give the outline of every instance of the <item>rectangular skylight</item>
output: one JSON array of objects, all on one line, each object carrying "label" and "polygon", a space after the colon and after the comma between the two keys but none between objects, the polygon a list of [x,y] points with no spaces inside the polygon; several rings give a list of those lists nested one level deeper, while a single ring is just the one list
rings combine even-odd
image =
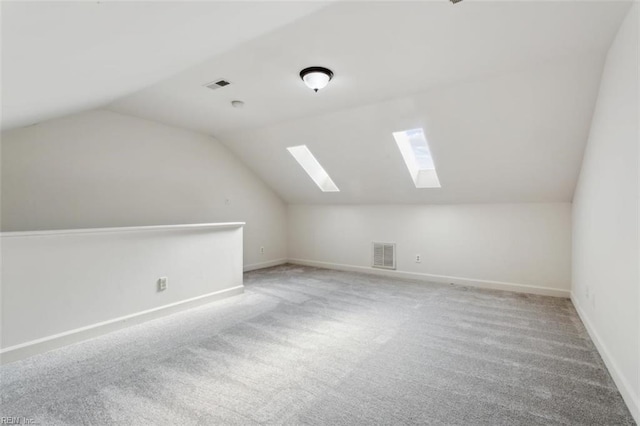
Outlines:
[{"label": "rectangular skylight", "polygon": [[441,186],[436,172],[434,164],[423,130],[420,128],[392,133],[394,138],[402,155],[416,188],[440,188]]},{"label": "rectangular skylight", "polygon": [[338,192],[340,191],[324,169],[313,155],[306,145],[299,145],[301,146],[288,147],[287,149],[296,160],[323,192]]}]

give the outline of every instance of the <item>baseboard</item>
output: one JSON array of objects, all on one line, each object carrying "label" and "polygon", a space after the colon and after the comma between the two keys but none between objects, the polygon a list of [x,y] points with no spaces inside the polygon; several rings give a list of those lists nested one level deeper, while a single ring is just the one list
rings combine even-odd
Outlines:
[{"label": "baseboard", "polygon": [[148,310],[91,325],[16,345],[0,350],[0,365],[12,362],[85,340],[127,327],[138,324],[174,313],[219,300],[244,293],[244,285],[230,288],[188,299]]},{"label": "baseboard", "polygon": [[570,297],[570,290],[565,290],[514,283],[476,279],[420,273],[392,270],[378,269],[374,268],[325,262],[303,259],[289,259],[288,263],[343,271],[358,272],[391,277],[420,281],[444,283],[451,283],[464,286],[496,290],[501,290],[566,298]]},{"label": "baseboard", "polygon": [[266,268],[281,265],[287,263],[287,259],[285,258],[280,258],[282,259],[277,259],[269,261],[262,262],[246,265],[243,268],[243,272],[253,271],[254,270]]},{"label": "baseboard", "polygon": [[571,294],[571,300],[588,333],[595,345],[609,372],[636,422],[640,425],[640,400],[639,395],[635,394],[629,383],[621,373],[614,359],[605,345],[581,306],[573,292]]}]

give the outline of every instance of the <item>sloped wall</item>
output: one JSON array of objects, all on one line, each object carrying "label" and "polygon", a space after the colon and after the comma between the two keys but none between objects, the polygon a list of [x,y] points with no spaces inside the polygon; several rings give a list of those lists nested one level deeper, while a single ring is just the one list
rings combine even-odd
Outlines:
[{"label": "sloped wall", "polygon": [[246,267],[271,263],[286,258],[286,207],[280,198],[236,158],[227,148],[211,137],[146,120],[105,110],[96,110],[2,133],[2,231],[19,231],[155,225],[246,221],[244,230],[244,263]]}]

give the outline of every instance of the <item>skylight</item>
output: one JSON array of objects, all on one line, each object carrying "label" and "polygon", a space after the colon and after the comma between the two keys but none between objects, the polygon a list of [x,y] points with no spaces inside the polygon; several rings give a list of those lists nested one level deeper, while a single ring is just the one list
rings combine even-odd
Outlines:
[{"label": "skylight", "polygon": [[397,132],[393,132],[393,136],[402,155],[416,188],[440,188],[441,186],[436,172],[435,167],[423,130],[420,128]]},{"label": "skylight", "polygon": [[287,149],[296,160],[323,192],[338,192],[340,191],[324,169],[313,155],[306,145],[299,145],[301,146],[288,147]]}]

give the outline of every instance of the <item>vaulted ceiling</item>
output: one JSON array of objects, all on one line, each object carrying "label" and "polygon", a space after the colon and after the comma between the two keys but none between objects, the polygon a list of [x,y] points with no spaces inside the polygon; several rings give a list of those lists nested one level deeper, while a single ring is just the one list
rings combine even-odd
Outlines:
[{"label": "vaulted ceiling", "polygon": [[[68,35],[59,40],[50,39],[41,59],[37,41],[48,38],[34,23],[28,40],[34,51],[23,58],[11,44],[16,28],[5,36],[3,9],[3,40],[9,40],[8,58],[3,50],[3,108],[9,107],[2,126],[13,126],[41,118],[107,103],[109,109],[210,134],[225,144],[289,203],[439,203],[571,201],[597,95],[604,56],[631,2],[601,1],[547,2],[490,2],[467,0],[454,6],[445,0],[422,2],[342,2],[322,3],[290,2],[170,4],[158,7],[155,20],[142,13],[132,13],[116,31],[101,28],[128,6],[125,2],[107,12],[87,12],[88,24],[69,23]],[[442,186],[438,189],[416,189],[390,133],[422,126],[428,139]],[[337,193],[322,193],[284,148],[306,143],[341,190]],[[328,66],[336,73],[333,81],[316,95],[297,77],[300,69],[312,65]],[[39,78],[47,60],[54,76],[62,76],[62,85],[49,89]],[[233,84],[213,92],[202,85],[222,77]],[[68,65],[57,59],[53,41],[71,44],[64,48]],[[38,68],[19,77],[18,68],[32,64]],[[246,102],[244,109],[232,109],[230,102],[236,99]],[[131,12],[142,12],[142,4],[131,4]],[[85,25],[87,39],[76,37]]]},{"label": "vaulted ceiling", "polygon": [[20,1],[1,1],[2,67],[2,130],[18,127],[104,105],[116,99],[161,81],[212,56],[219,54],[325,6],[327,2],[253,2],[109,1]]}]

